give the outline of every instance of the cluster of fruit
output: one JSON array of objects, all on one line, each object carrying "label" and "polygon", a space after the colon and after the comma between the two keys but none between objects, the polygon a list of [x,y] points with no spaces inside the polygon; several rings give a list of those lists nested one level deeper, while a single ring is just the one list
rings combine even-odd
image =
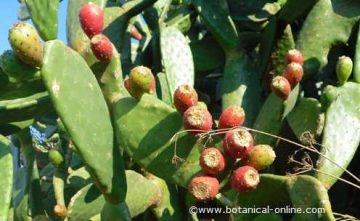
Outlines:
[{"label": "cluster of fruit", "polygon": [[95,3],[90,2],[83,5],[80,10],[79,15],[79,20],[82,28],[85,33],[91,40],[91,48],[93,52],[97,59],[101,61],[108,62],[112,59],[113,47],[111,42],[106,36],[102,34],[104,17],[102,9]]},{"label": "cluster of fruit", "polygon": [[271,86],[272,91],[279,97],[285,100],[287,99],[291,91],[301,80],[303,76],[303,57],[301,52],[295,49],[293,49],[288,51],[285,58],[285,64],[287,65],[284,71],[284,72],[283,76],[276,76],[272,79]]},{"label": "cluster of fruit", "polygon": [[[219,136],[223,137],[223,150],[231,159],[236,159],[235,165],[241,165],[232,174],[230,178],[230,185],[235,191],[244,192],[255,189],[260,181],[258,171],[263,169],[271,165],[275,159],[275,153],[270,145],[254,145],[253,137],[249,131],[241,127],[245,120],[245,111],[239,106],[229,106],[220,116],[218,126]],[[198,101],[198,94],[192,86],[184,85],[177,88],[173,98],[176,109],[182,114],[183,126],[188,133],[194,136],[208,132],[213,128],[213,119],[205,104]],[[214,199],[218,193],[220,188],[220,184],[216,176],[223,172],[226,166],[226,158],[218,148],[214,147],[208,147],[202,151],[200,159],[200,164],[203,171],[206,175],[197,176],[191,180],[189,187],[189,191],[197,200],[204,201]],[[132,69],[128,77],[124,82],[125,87],[133,97],[139,100],[144,93],[154,94],[155,88],[155,79],[149,68],[142,66],[137,66]]]}]

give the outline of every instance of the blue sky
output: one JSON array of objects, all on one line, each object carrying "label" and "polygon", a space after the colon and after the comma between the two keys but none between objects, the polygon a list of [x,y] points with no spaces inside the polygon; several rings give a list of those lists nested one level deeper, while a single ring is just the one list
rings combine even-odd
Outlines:
[{"label": "blue sky", "polygon": [[[17,11],[19,7],[19,4],[17,0],[0,0],[0,53],[4,52],[3,51],[11,48],[8,42],[8,31],[12,26],[14,23],[18,21],[17,16]],[[59,25],[58,38],[66,42],[66,13],[68,0],[65,0],[60,3],[59,14]],[[31,22],[30,20],[27,21]]]}]

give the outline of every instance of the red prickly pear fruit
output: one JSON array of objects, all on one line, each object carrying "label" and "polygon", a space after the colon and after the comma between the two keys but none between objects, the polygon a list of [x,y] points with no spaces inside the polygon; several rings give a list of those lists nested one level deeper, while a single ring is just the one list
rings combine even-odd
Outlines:
[{"label": "red prickly pear fruit", "polygon": [[301,80],[303,76],[303,69],[302,65],[294,62],[291,63],[287,65],[284,73],[284,77],[288,80],[291,86],[291,88],[294,88]]},{"label": "red prickly pear fruit", "polygon": [[339,84],[342,85],[346,83],[350,76],[352,72],[353,64],[352,59],[346,56],[342,56],[340,57],[339,58],[336,67],[336,73],[338,80]]},{"label": "red prickly pear fruit", "polygon": [[140,41],[142,39],[142,35],[135,26],[131,26],[130,29],[130,33],[131,37],[135,39]]},{"label": "red prickly pear fruit", "polygon": [[212,200],[215,198],[219,191],[220,187],[219,181],[214,177],[206,176],[207,175],[203,175],[195,177],[190,181],[188,188],[189,191],[194,198],[198,201],[205,201]]},{"label": "red prickly pear fruit", "polygon": [[246,165],[254,167],[256,170],[260,170],[264,169],[269,166],[273,163],[276,157],[276,155],[272,147],[268,145],[256,145],[249,153],[246,160]]},{"label": "red prickly pear fruit", "polygon": [[216,175],[223,171],[225,167],[225,159],[221,151],[214,147],[210,147],[203,150],[200,157],[200,165],[203,171],[208,174],[212,175]]},{"label": "red prickly pear fruit", "polygon": [[218,128],[221,129],[231,128],[243,125],[245,118],[245,113],[243,109],[239,106],[234,105],[226,108],[222,113],[219,118],[219,121]]},{"label": "red prickly pear fruit", "polygon": [[103,23],[104,17],[102,9],[96,4],[92,2],[91,2],[84,4],[81,8],[79,14],[79,18],[81,26],[86,35],[90,38],[91,38],[96,35],[101,33],[103,30]]},{"label": "red prickly pear fruit", "polygon": [[138,100],[140,100],[143,94],[146,93],[152,94],[155,92],[156,86],[155,79],[150,69],[146,67],[142,66],[137,66],[132,69],[129,75],[129,77],[125,80],[124,85],[125,87],[131,95],[132,96]]},{"label": "red prickly pear fruit", "polygon": [[277,76],[275,77],[274,77],[271,84],[271,88],[272,92],[276,94],[276,95],[284,100],[286,100],[290,94],[291,90],[291,86],[289,82],[285,77],[281,76]]},{"label": "red prickly pear fruit", "polygon": [[254,143],[253,138],[250,132],[249,132],[245,129],[237,129],[235,130],[231,130],[226,132],[225,137],[223,143],[224,150],[230,157],[235,158],[245,158],[249,152],[253,147]]},{"label": "red prickly pear fruit", "polygon": [[303,56],[301,52],[299,50],[295,49],[292,49],[288,51],[285,57],[285,61],[286,65],[291,63],[293,62],[297,63],[301,65],[303,65]]},{"label": "red prickly pear fruit", "polygon": [[177,88],[174,94],[174,104],[178,112],[182,113],[186,111],[188,108],[192,106],[197,105],[198,101],[198,95],[194,88],[188,85],[184,85]]},{"label": "red prickly pear fruit", "polygon": [[43,60],[43,49],[40,36],[36,30],[33,26],[27,23],[23,22],[15,23],[11,29],[9,29],[9,37],[8,35],[9,42],[14,52],[20,60],[29,65],[35,67],[41,67]]},{"label": "red prickly pear fruit", "polygon": [[106,36],[102,34],[98,34],[91,38],[91,48],[94,54],[98,60],[108,62],[111,60],[113,51],[113,47],[111,41]]},{"label": "red prickly pear fruit", "polygon": [[212,117],[208,110],[201,106],[192,106],[185,111],[182,119],[184,127],[186,130],[190,130],[189,133],[195,136],[195,135],[207,132],[207,131],[211,130],[212,126]]},{"label": "red prickly pear fruit", "polygon": [[57,168],[59,167],[64,163],[64,159],[61,153],[58,151],[54,149],[50,149],[48,153],[48,155],[49,161],[53,163],[53,165]]},{"label": "red prickly pear fruit", "polygon": [[234,171],[233,172],[230,178],[230,185],[235,191],[240,192],[247,192],[252,190],[256,188],[260,181],[260,178],[257,170],[254,168],[250,166],[244,166],[240,167]]},{"label": "red prickly pear fruit", "polygon": [[56,206],[55,204],[54,210],[54,214],[58,217],[62,218],[66,218],[68,212],[66,207],[63,205],[57,204]]}]

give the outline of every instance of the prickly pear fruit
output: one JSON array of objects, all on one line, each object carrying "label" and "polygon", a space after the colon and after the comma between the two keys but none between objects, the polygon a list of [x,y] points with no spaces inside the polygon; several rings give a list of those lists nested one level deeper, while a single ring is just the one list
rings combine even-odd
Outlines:
[{"label": "prickly pear fruit", "polygon": [[336,67],[336,73],[338,80],[339,84],[342,85],[346,83],[350,76],[352,72],[353,64],[352,59],[346,56],[342,56],[340,57],[339,58]]},{"label": "prickly pear fruit", "polygon": [[335,86],[329,85],[327,85],[323,90],[323,91],[320,97],[320,101],[322,105],[322,109],[325,110],[329,107],[332,102],[338,97],[338,90]]},{"label": "prickly pear fruit", "polygon": [[259,175],[256,169],[250,166],[243,166],[241,167],[240,167],[234,171],[233,172],[230,179],[230,185],[235,191],[240,192],[247,192],[252,190],[256,188],[260,181]]},{"label": "prickly pear fruit", "polygon": [[233,158],[245,158],[249,152],[253,147],[254,142],[251,133],[249,132],[245,129],[238,129],[234,130],[231,130],[226,132],[223,144],[224,150],[227,154]]},{"label": "prickly pear fruit", "polygon": [[63,205],[61,205],[57,204],[56,206],[55,204],[54,210],[54,214],[58,217],[62,218],[66,218],[67,214],[67,210],[65,206]]},{"label": "prickly pear fruit", "polygon": [[293,62],[303,65],[303,57],[301,52],[296,49],[292,49],[288,51],[285,57],[285,63],[286,65],[291,63]]},{"label": "prickly pear fruit", "polygon": [[154,94],[156,85],[155,80],[155,79],[150,69],[146,67],[142,66],[137,66],[132,69],[130,73],[128,78],[126,79],[124,83],[125,87],[131,95],[132,96],[137,99],[140,100],[140,99],[144,93]]},{"label": "prickly pear fruit", "polygon": [[204,201],[211,200],[215,198],[219,191],[220,186],[218,181],[216,178],[204,175],[194,177],[190,182],[188,189],[191,194],[196,200],[200,201]]},{"label": "prickly pear fruit", "polygon": [[86,35],[90,38],[91,38],[96,35],[101,33],[103,29],[103,23],[104,17],[102,9],[96,4],[92,2],[91,2],[84,4],[81,8],[79,14],[79,20],[82,28]]},{"label": "prickly pear fruit", "polygon": [[271,88],[272,92],[276,94],[276,95],[284,100],[286,100],[288,97],[291,91],[291,86],[289,82],[285,77],[281,76],[277,76],[275,77],[274,77],[271,83]]},{"label": "prickly pear fruit", "polygon": [[131,37],[135,39],[140,41],[142,39],[142,35],[135,26],[131,26],[130,29],[130,33]]},{"label": "prickly pear fruit", "polygon": [[113,49],[112,44],[109,38],[102,34],[98,34],[91,38],[91,48],[94,54],[97,58],[98,60],[108,62],[110,61],[112,57]]},{"label": "prickly pear fruit", "polygon": [[40,37],[38,33],[35,28],[31,25],[27,23],[23,22],[19,22],[14,24],[12,28],[9,31],[9,41],[13,50],[18,57],[25,63],[30,65],[34,67],[41,67],[43,60],[43,49]]},{"label": "prickly pear fruit", "polygon": [[291,86],[291,88],[294,88],[301,80],[303,76],[303,69],[302,65],[298,63],[293,62],[287,65],[284,73],[284,77],[288,80]]},{"label": "prickly pear fruit", "polygon": [[58,151],[54,149],[50,149],[48,153],[48,157],[50,162],[52,162],[55,167],[57,168],[61,166],[61,165],[64,161],[64,159],[61,153]]},{"label": "prickly pear fruit", "polygon": [[198,95],[194,88],[192,86],[186,85],[184,85],[177,88],[174,94],[174,104],[177,110],[182,113],[186,111],[189,107],[196,105],[198,102]]},{"label": "prickly pear fruit", "polygon": [[260,145],[262,144],[254,146],[254,147],[249,153],[247,157],[246,164],[246,165],[254,167],[256,170],[260,170],[264,169],[269,166],[273,163],[276,157],[276,155],[274,151],[271,146],[267,145]]},{"label": "prickly pear fruit", "polygon": [[211,130],[212,126],[212,117],[208,110],[204,108],[201,106],[192,106],[185,111],[182,119],[184,127],[190,134],[194,135],[194,136],[198,134],[207,132],[207,131]]},{"label": "prickly pear fruit", "polygon": [[234,105],[226,108],[222,113],[219,118],[219,121],[218,128],[221,129],[231,128],[243,125],[245,118],[245,113],[243,109],[239,106]]},{"label": "prickly pear fruit", "polygon": [[221,151],[214,147],[210,147],[203,150],[200,157],[200,165],[203,171],[208,174],[212,175],[216,175],[223,171],[225,167],[225,159]]}]

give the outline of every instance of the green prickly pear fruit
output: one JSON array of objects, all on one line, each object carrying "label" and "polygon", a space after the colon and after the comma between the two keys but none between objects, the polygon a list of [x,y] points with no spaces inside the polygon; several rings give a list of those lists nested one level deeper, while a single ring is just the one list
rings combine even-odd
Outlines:
[{"label": "green prickly pear fruit", "polygon": [[9,41],[13,50],[18,57],[25,63],[30,65],[34,67],[41,67],[43,60],[43,49],[40,37],[38,33],[35,28],[31,25],[27,23],[23,22],[15,23],[11,29],[9,29]]},{"label": "green prickly pear fruit", "polygon": [[137,66],[132,69],[129,76],[124,82],[125,87],[131,95],[132,96],[137,99],[140,100],[140,99],[144,93],[154,94],[156,86],[155,79],[150,69],[146,67],[142,66]]},{"label": "green prickly pear fruit", "polygon": [[39,70],[33,67],[26,64],[19,59],[12,50],[8,50],[4,52],[0,58],[0,65],[3,71],[10,77],[10,81],[13,82],[17,82],[22,80],[33,79],[39,77],[40,79],[40,74]]},{"label": "green prickly pear fruit", "polygon": [[188,189],[192,196],[198,201],[204,201],[211,200],[215,198],[219,191],[220,187],[219,181],[214,177],[203,175],[195,177],[190,181],[190,183]]},{"label": "green prickly pear fruit", "polygon": [[61,153],[58,151],[54,149],[50,149],[48,153],[48,157],[50,161],[51,162],[52,162],[55,167],[58,168],[63,164],[64,160],[64,159]]},{"label": "green prickly pear fruit", "polygon": [[261,144],[253,147],[253,148],[249,153],[246,160],[246,165],[253,166],[256,170],[260,170],[264,169],[269,166],[273,163],[276,157],[276,155],[272,147],[268,145],[261,145]]},{"label": "green prickly pear fruit", "polygon": [[322,105],[323,110],[326,110],[330,105],[337,97],[338,95],[338,91],[337,87],[331,85],[327,85],[323,90],[322,95],[321,93],[320,101]]},{"label": "green prickly pear fruit", "polygon": [[340,57],[339,58],[336,67],[336,73],[338,80],[339,84],[342,85],[346,83],[350,76],[352,71],[353,65],[352,59],[346,56],[342,56]]}]

